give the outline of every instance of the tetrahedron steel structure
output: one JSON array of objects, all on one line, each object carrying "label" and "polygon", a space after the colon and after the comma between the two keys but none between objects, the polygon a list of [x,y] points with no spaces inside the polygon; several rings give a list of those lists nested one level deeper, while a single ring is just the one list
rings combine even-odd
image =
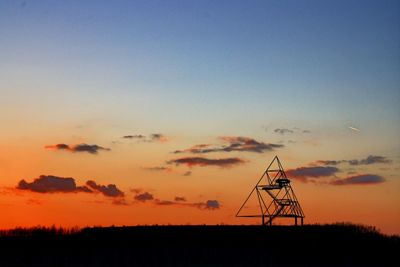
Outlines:
[{"label": "tetrahedron steel structure", "polygon": [[[238,211],[235,217],[260,217],[262,221],[262,225],[272,225],[273,220],[277,218],[295,218],[295,225],[298,225],[298,218],[303,226],[303,220],[305,216],[303,211],[292,188],[289,180],[284,170],[278,157],[276,155],[271,162]],[[257,199],[258,205],[255,206],[255,210],[251,211],[246,210],[246,206],[250,199]]]}]

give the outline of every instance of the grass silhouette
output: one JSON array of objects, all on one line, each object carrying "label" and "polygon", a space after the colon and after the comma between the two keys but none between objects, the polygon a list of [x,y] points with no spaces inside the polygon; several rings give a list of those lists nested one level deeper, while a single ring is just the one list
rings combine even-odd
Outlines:
[{"label": "grass silhouette", "polygon": [[400,246],[400,237],[383,235],[373,227],[343,223],[327,225],[281,226],[236,226],[230,225],[200,226],[151,226],[74,228],[70,229],[51,227],[18,228],[0,231],[0,243],[1,249],[0,266],[398,266],[400,262],[397,256]]}]

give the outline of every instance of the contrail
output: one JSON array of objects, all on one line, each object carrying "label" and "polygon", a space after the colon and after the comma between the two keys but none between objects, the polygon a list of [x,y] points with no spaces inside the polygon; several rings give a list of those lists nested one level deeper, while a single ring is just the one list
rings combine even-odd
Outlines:
[{"label": "contrail", "polygon": [[354,131],[360,132],[358,131],[361,131],[357,128],[350,126],[348,128]]}]

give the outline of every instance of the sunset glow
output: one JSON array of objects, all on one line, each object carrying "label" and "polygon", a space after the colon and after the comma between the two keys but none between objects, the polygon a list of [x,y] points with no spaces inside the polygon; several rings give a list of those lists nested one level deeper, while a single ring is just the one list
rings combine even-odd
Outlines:
[{"label": "sunset glow", "polygon": [[71,227],[122,225],[184,224],[259,224],[259,219],[235,218],[237,210],[275,155],[279,156],[305,213],[305,224],[349,222],[375,226],[385,233],[400,234],[400,29],[400,3],[395,1],[94,1],[31,1],[0,1],[0,119],[1,125],[0,156],[0,229],[41,225]]}]

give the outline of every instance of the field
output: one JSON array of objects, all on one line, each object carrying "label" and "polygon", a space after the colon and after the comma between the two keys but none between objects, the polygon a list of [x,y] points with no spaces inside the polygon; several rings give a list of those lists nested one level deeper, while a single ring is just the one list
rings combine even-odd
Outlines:
[{"label": "field", "polygon": [[0,266],[400,266],[398,255],[400,248],[400,236],[384,236],[371,227],[346,224],[328,225],[281,226],[149,226],[89,228],[70,230],[51,228],[14,229],[0,232]]}]

